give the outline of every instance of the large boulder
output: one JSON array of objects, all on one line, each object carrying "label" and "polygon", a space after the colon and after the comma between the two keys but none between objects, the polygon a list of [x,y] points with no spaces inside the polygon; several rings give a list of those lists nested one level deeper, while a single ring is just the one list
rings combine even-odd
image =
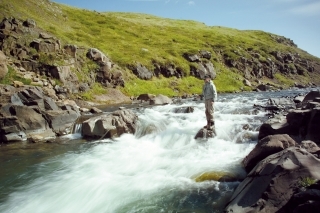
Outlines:
[{"label": "large boulder", "polygon": [[67,109],[65,110],[48,110],[44,112],[45,117],[48,122],[51,129],[59,136],[68,134],[72,132],[72,128],[74,124],[74,123],[80,115],[78,112],[71,109]]},{"label": "large boulder", "polygon": [[260,162],[248,175],[246,179],[238,186],[225,209],[226,213],[236,212],[239,213],[243,213],[252,212],[250,213],[261,212],[267,213],[270,212],[277,212],[286,205],[293,195],[299,188],[307,178],[319,180],[320,178],[320,160],[313,155],[307,152],[306,150],[294,147],[291,147],[268,157]]},{"label": "large boulder", "polygon": [[99,50],[95,48],[90,48],[87,52],[86,56],[90,59],[100,64],[104,64],[110,61],[109,58],[105,57],[107,56]]},{"label": "large boulder", "polygon": [[8,72],[7,61],[6,57],[2,51],[0,49],[0,79],[3,79],[6,75]]},{"label": "large boulder", "polygon": [[37,108],[30,107],[26,106],[13,105],[9,105],[2,106],[1,111],[4,115],[0,119],[0,127],[1,138],[3,142],[7,142],[23,140],[34,137],[36,135],[41,136],[41,139],[45,140],[46,139],[55,137],[55,135],[50,128],[47,122]]},{"label": "large boulder", "polygon": [[113,138],[118,137],[125,133],[129,133],[134,134],[136,130],[137,121],[138,117],[132,111],[127,109],[122,109],[124,110],[119,110],[109,114],[106,114],[93,117],[83,122],[82,127],[82,133],[83,137],[96,138]]},{"label": "large boulder", "polygon": [[260,127],[258,139],[261,139],[269,135],[282,134],[287,134],[299,141],[306,140],[311,140],[317,143],[320,143],[320,133],[319,129],[320,121],[320,107],[314,107],[316,108],[302,110],[300,109],[290,110],[286,117],[280,116],[277,118],[270,119],[266,122]]},{"label": "large boulder", "polygon": [[307,102],[312,101],[317,98],[320,98],[320,91],[310,91],[304,98],[302,102]]},{"label": "large boulder", "polygon": [[171,104],[173,103],[172,99],[166,96],[160,94],[150,100],[150,105],[160,105]]},{"label": "large boulder", "polygon": [[254,168],[258,162],[259,162],[265,158],[272,154],[274,154],[283,150],[290,147],[296,146],[297,144],[289,135],[285,134],[283,135],[271,135],[264,138],[259,141],[255,147],[245,158],[242,162],[247,172],[250,172],[252,168]]}]

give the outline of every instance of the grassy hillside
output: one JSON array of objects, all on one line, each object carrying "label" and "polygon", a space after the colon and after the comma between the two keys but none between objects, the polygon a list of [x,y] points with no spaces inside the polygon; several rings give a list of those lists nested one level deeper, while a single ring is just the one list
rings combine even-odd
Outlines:
[{"label": "grassy hillside", "polygon": [[[268,53],[275,51],[299,53],[302,57],[314,60],[320,60],[299,49],[283,44],[278,43],[272,38],[270,33],[259,31],[244,31],[223,27],[211,27],[194,21],[166,19],[144,14],[121,13],[115,12],[100,13],[76,8],[51,2],[47,0],[1,0],[0,5],[0,18],[7,16],[12,16],[22,19],[30,18],[35,20],[38,26],[55,35],[65,44],[69,43],[81,46],[98,48],[126,71],[126,86],[121,90],[129,95],[135,95],[146,92],[167,94],[172,96],[187,93],[199,93],[203,82],[189,75],[191,63],[181,57],[185,53],[196,53],[200,50],[207,50],[213,53],[211,60],[215,67],[217,72],[216,84],[219,91],[229,92],[239,90],[240,88],[247,89],[242,83],[243,75],[239,70],[227,68],[223,62],[224,58],[237,59],[241,57],[249,57],[247,50],[253,50],[261,55],[260,61],[272,56]],[[128,67],[137,63],[138,61],[152,71],[154,62],[161,64],[173,64],[183,70],[187,77],[181,79],[173,78],[155,78],[149,81],[140,80],[132,74]],[[283,84],[283,76],[279,74],[274,78],[275,83]],[[300,76],[285,80],[286,85],[292,85]],[[301,76],[301,82],[307,82],[311,76]]]}]

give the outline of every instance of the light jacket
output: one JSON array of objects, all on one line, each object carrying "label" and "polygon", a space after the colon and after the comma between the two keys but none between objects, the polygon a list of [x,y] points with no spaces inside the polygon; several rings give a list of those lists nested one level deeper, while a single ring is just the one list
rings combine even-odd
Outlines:
[{"label": "light jacket", "polygon": [[204,84],[202,94],[205,100],[212,99],[214,101],[218,100],[217,99],[217,91],[215,86],[213,82],[213,81],[209,80],[211,81],[207,82]]}]

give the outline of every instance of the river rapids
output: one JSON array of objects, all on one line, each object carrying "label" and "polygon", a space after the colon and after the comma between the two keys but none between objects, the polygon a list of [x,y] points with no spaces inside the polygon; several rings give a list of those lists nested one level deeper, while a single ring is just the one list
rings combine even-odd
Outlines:
[{"label": "river rapids", "polygon": [[[114,140],[86,141],[77,133],[65,137],[52,144],[19,144],[1,145],[0,150],[1,169],[0,182],[0,212],[7,213],[107,213],[151,213],[166,212],[170,213],[195,212],[199,213],[214,212],[222,212],[225,205],[239,183],[236,179],[230,182],[220,182],[215,180],[195,181],[202,173],[226,173],[231,174],[238,178],[244,178],[246,174],[241,165],[241,161],[253,148],[257,142],[258,131],[259,127],[266,118],[266,112],[256,110],[252,105],[265,103],[269,97],[277,97],[284,96],[283,92],[273,93],[249,93],[220,95],[215,105],[215,118],[217,137],[195,141],[194,137],[199,129],[206,124],[204,109],[204,102],[188,100],[182,103],[148,108],[132,109],[139,115],[139,126],[135,135],[126,134]],[[175,113],[175,108],[193,106],[194,113]]]}]

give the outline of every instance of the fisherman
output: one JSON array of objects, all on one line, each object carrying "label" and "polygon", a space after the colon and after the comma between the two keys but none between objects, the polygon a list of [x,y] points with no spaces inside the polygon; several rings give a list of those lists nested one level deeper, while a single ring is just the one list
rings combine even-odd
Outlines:
[{"label": "fisherman", "polygon": [[205,112],[207,121],[207,125],[203,127],[206,128],[209,130],[212,130],[214,125],[214,103],[217,99],[217,91],[215,86],[212,80],[211,79],[210,75],[205,75],[204,79],[205,83],[203,87],[203,91],[202,93],[205,103]]}]

